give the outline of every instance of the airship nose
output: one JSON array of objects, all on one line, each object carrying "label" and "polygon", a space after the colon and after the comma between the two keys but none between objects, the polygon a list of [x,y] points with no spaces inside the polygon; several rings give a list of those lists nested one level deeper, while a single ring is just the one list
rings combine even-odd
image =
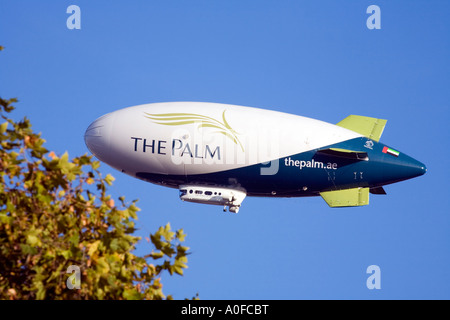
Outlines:
[{"label": "airship nose", "polygon": [[99,159],[103,161],[106,157],[110,149],[110,138],[114,120],[114,116],[111,112],[99,118],[89,125],[86,131],[84,136],[85,142],[89,150]]},{"label": "airship nose", "polygon": [[383,179],[389,183],[392,183],[409,179],[424,175],[427,171],[425,164],[403,153],[391,148],[384,146],[382,150],[383,155],[382,162],[383,164],[381,170],[378,171],[377,176],[378,178]]},{"label": "airship nose", "polygon": [[420,176],[426,173],[427,172],[427,168],[425,164],[424,164],[419,161],[415,160],[414,169],[415,167],[416,172],[416,176]]},{"label": "airship nose", "polygon": [[425,165],[421,162],[413,158],[403,154],[399,157],[399,161],[397,165],[396,164],[394,168],[395,172],[396,177],[397,176],[402,180],[409,179],[420,176],[426,173],[427,169]]}]

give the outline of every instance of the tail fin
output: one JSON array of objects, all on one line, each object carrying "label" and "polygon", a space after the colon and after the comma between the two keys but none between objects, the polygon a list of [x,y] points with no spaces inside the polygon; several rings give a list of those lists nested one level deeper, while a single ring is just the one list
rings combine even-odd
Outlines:
[{"label": "tail fin", "polygon": [[346,207],[363,206],[369,204],[369,188],[354,188],[350,189],[332,191],[322,192],[320,194],[330,207]]},{"label": "tail fin", "polygon": [[368,117],[355,115],[350,115],[335,125],[354,131],[375,141],[378,142],[383,132],[385,126],[387,122],[387,120]]}]

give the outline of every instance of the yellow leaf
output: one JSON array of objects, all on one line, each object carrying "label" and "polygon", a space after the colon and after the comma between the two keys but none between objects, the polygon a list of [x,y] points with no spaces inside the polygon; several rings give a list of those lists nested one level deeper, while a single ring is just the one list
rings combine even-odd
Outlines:
[{"label": "yellow leaf", "polygon": [[91,256],[92,256],[95,251],[97,250],[100,243],[100,240],[98,240],[96,241],[89,246],[88,255]]},{"label": "yellow leaf", "polygon": [[33,246],[37,245],[40,241],[39,240],[35,235],[29,234],[27,237],[27,243],[32,246]]},{"label": "yellow leaf", "polygon": [[110,271],[110,267],[108,263],[105,258],[106,257],[102,257],[98,259],[96,264],[97,266],[97,270],[101,273],[106,274]]},{"label": "yellow leaf", "polygon": [[104,179],[107,184],[111,186],[113,181],[116,179],[110,174],[107,174],[105,178]]},{"label": "yellow leaf", "polygon": [[9,122],[6,122],[0,125],[0,133],[5,133],[7,129],[8,123]]}]

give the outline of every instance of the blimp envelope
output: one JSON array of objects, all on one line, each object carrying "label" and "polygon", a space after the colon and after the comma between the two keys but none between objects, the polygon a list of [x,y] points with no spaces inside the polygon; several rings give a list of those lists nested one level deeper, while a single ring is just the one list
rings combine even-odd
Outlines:
[{"label": "blimp envelope", "polygon": [[228,206],[230,211],[237,212],[245,196],[292,197],[321,195],[331,207],[368,205],[368,193],[385,194],[381,186],[415,177],[426,172],[425,165],[393,148],[379,142],[387,120],[355,115],[351,115],[335,125],[306,117],[257,108],[206,102],[166,102],[140,105],[115,111],[101,117],[93,122],[86,131],[85,140],[90,151],[99,159],[124,173],[149,182],[180,189],[180,199],[187,201]]}]

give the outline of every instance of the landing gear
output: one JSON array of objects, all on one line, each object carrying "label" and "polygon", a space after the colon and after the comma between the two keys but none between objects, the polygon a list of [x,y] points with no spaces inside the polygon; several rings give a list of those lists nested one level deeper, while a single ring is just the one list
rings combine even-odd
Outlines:
[{"label": "landing gear", "polygon": [[230,206],[229,209],[229,211],[237,214],[239,211],[239,206]]},{"label": "landing gear", "polygon": [[[228,207],[228,211],[236,214],[239,212],[239,207],[241,206],[236,206],[232,205]],[[223,212],[226,212],[227,211],[227,207],[226,204],[223,208]]]}]

